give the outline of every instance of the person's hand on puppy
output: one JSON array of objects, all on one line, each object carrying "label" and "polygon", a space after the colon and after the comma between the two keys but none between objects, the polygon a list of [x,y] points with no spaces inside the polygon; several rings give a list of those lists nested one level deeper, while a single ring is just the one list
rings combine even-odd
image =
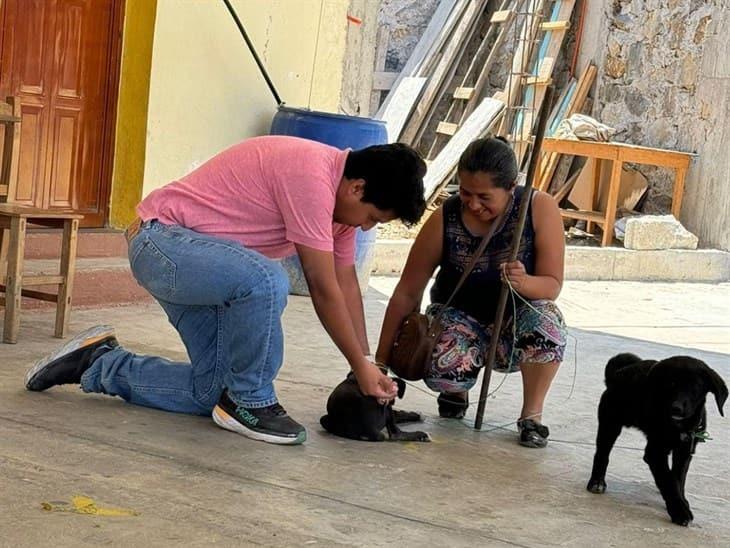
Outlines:
[{"label": "person's hand on puppy", "polygon": [[384,405],[397,396],[397,384],[390,378],[381,372],[380,368],[368,360],[367,366],[363,366],[354,371],[360,389],[364,395],[375,397],[381,405]]}]

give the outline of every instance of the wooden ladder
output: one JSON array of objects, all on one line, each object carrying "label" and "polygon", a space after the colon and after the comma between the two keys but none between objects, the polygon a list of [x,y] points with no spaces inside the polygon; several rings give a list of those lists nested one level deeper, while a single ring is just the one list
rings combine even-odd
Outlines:
[{"label": "wooden ladder", "polygon": [[[487,32],[464,75],[453,92],[451,101],[444,119],[437,125],[435,135],[426,155],[427,159],[432,159],[456,132],[476,106],[489,77],[489,73],[495,62],[502,46],[507,37],[509,26],[515,18],[515,10],[520,0],[503,0],[498,10],[492,14]],[[484,62],[480,63],[491,44],[491,47]]]},{"label": "wooden ladder", "polygon": [[439,61],[430,75],[414,109],[400,135],[401,141],[415,146],[421,138],[429,122],[433,117],[438,105],[455,73],[466,50],[466,46],[479,28],[479,22],[487,4],[487,0],[473,0],[466,4],[453,31],[440,56]]},{"label": "wooden ladder", "polygon": [[[513,143],[519,166],[521,165],[530,145],[537,116],[544,100],[547,87],[552,84],[552,76],[568,27],[577,0],[553,0],[553,4],[548,17],[543,17],[547,2],[534,2],[535,10],[531,13],[534,19],[531,23],[532,31],[530,36],[531,44],[539,44],[537,50],[524,57],[528,63],[518,75],[521,89],[519,108],[512,107],[513,116],[510,124],[510,138]],[[529,59],[534,56],[534,62],[529,64]]]}]

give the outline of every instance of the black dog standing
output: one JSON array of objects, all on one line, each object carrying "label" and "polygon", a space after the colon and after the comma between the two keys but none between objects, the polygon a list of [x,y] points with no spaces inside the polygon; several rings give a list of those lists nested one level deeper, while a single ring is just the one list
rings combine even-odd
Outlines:
[{"label": "black dog standing", "polygon": [[[698,441],[704,441],[706,422],[705,400],[708,391],[714,394],[719,411],[723,416],[723,406],[728,396],[728,390],[722,378],[702,361],[687,356],[676,356],[661,361],[643,360],[632,354],[620,354],[608,361],[605,372],[606,389],[601,398],[598,413],[599,423],[592,474],[586,489],[594,493],[603,493],[606,489],[605,476],[611,449],[624,426],[635,427],[642,431],[648,439],[643,459],[649,466],[657,486],[666,504],[669,515],[674,523],[686,526],[694,518],[685,496],[685,481],[690,462]],[[672,456],[672,468],[667,464],[670,452]]]},{"label": "black dog standing", "polygon": [[[338,436],[365,441],[385,441],[385,435],[382,430],[387,429],[389,439],[393,441],[413,441],[426,442],[430,441],[430,437],[427,433],[419,431],[410,432],[399,430],[398,423],[418,422],[423,419],[418,413],[393,410],[393,400],[385,405],[379,404],[375,398],[366,396],[362,394],[353,373],[349,373],[345,380],[334,389],[327,401],[327,415],[322,416],[320,420],[321,425],[329,432]],[[405,382],[401,379],[395,378],[398,388],[398,398],[402,398],[405,391]]]}]

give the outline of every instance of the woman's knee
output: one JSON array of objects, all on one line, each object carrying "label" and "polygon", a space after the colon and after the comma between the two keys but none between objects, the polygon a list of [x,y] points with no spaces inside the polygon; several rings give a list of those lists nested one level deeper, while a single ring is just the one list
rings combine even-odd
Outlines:
[{"label": "woman's knee", "polygon": [[529,303],[518,306],[518,322],[536,324],[542,321],[551,323],[557,326],[563,326],[564,324],[562,313],[554,301],[546,300],[539,300],[529,301]]},{"label": "woman's knee", "polygon": [[516,334],[507,334],[509,338],[515,337],[515,361],[520,364],[520,369],[524,363],[527,367],[534,365],[544,367],[553,364],[559,365],[563,360],[567,339],[567,330],[562,314],[557,306],[553,301],[543,300],[531,301],[529,306],[525,304],[519,308],[517,316]]}]

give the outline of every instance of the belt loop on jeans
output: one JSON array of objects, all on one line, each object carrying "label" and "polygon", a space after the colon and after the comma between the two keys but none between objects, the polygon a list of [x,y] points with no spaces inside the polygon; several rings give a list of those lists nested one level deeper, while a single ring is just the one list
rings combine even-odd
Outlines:
[{"label": "belt loop on jeans", "polygon": [[142,226],[143,222],[141,218],[137,217],[127,228],[125,231],[125,237],[128,243],[130,243],[138,233]]}]

